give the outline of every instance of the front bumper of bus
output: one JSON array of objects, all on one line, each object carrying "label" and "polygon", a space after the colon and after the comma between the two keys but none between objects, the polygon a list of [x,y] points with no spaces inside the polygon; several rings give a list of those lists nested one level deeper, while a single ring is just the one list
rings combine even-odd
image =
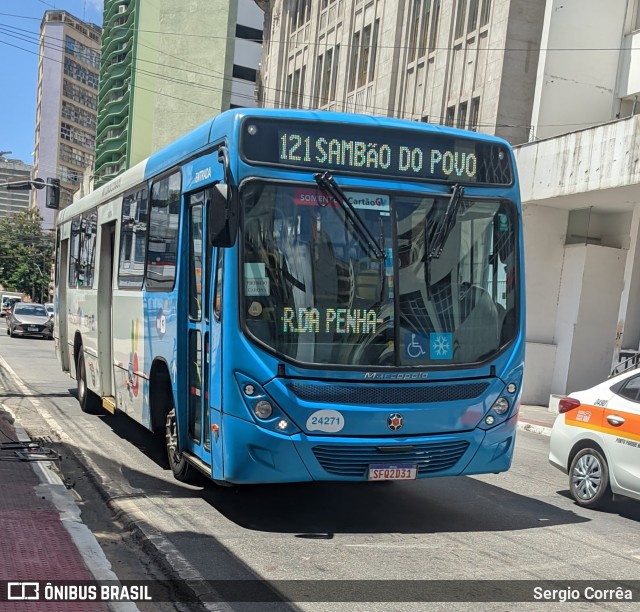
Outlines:
[{"label": "front bumper of bus", "polygon": [[263,429],[250,422],[228,415],[224,419],[224,435],[227,440],[242,440],[247,451],[237,452],[237,446],[232,443],[225,445],[224,468],[224,480],[236,484],[298,482],[311,481],[367,481],[370,464],[412,464],[418,467],[417,478],[439,477],[502,472],[508,470],[512,460],[517,424],[517,415],[490,430],[478,429],[465,432],[417,437],[379,438],[353,438],[330,436],[312,436],[301,433],[288,436]]}]

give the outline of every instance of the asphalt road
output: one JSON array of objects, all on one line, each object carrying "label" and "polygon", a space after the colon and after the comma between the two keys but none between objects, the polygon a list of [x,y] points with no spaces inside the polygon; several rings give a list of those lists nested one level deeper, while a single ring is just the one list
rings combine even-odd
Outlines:
[{"label": "asphalt road", "polygon": [[[294,580],[347,580],[351,597],[369,580],[382,581],[399,601],[406,586],[401,580],[531,580],[530,588],[545,580],[636,580],[640,575],[640,503],[627,501],[598,512],[579,508],[568,498],[567,477],[547,464],[548,437],[519,431],[513,467],[506,474],[393,483],[273,485],[222,488],[214,485],[191,487],[174,481],[165,459],[164,442],[123,415],[88,416],[81,412],[72,393],[76,383],[58,369],[52,342],[6,337],[0,324],[0,355],[23,383],[18,382],[0,365],[0,393],[30,433],[60,438],[84,462],[109,499],[117,499],[119,511],[146,534],[173,565],[209,580],[262,579],[271,581]],[[304,610],[451,609],[452,604],[352,603],[297,603]],[[481,604],[484,609],[513,609],[507,604]],[[602,609],[617,609],[629,604],[605,603]],[[478,604],[458,604],[456,609],[477,609]],[[586,609],[593,604],[575,603],[573,609]],[[260,610],[283,606],[262,604]],[[33,393],[28,402],[23,399],[25,392]],[[323,586],[309,581],[310,589]],[[338,588],[326,581],[326,588]]]}]

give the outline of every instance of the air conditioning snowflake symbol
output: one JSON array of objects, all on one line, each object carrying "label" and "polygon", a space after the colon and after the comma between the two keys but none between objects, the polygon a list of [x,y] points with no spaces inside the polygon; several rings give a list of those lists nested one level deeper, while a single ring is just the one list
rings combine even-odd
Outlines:
[{"label": "air conditioning snowflake symbol", "polygon": [[442,356],[446,355],[450,352],[451,346],[449,340],[446,336],[440,336],[436,337],[433,343],[433,350],[438,356]]}]

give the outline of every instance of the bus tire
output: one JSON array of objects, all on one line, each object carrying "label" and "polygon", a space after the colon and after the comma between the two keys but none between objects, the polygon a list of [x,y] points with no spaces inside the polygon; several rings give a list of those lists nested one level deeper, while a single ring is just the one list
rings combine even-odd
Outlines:
[{"label": "bus tire", "polygon": [[78,356],[77,371],[77,391],[78,399],[82,411],[89,414],[95,414],[99,413],[102,406],[100,398],[87,387],[86,370],[84,356],[82,350]]},{"label": "bus tire", "polygon": [[194,484],[197,480],[196,470],[188,462],[181,452],[178,451],[178,441],[175,410],[173,407],[167,415],[165,435],[168,461],[174,477],[181,482]]}]

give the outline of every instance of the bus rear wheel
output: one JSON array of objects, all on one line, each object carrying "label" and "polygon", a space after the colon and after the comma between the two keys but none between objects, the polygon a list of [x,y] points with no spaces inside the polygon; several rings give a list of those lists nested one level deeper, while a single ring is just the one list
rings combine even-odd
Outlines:
[{"label": "bus rear wheel", "polygon": [[83,353],[81,352],[78,358],[77,369],[77,394],[81,409],[83,412],[91,414],[96,414],[100,412],[102,406],[100,397],[98,396],[89,389],[87,383],[85,362]]},{"label": "bus rear wheel", "polygon": [[178,451],[178,440],[175,409],[174,407],[167,415],[166,426],[166,443],[168,460],[173,474],[177,481],[194,484],[197,480],[196,470],[191,466],[181,452]]}]

